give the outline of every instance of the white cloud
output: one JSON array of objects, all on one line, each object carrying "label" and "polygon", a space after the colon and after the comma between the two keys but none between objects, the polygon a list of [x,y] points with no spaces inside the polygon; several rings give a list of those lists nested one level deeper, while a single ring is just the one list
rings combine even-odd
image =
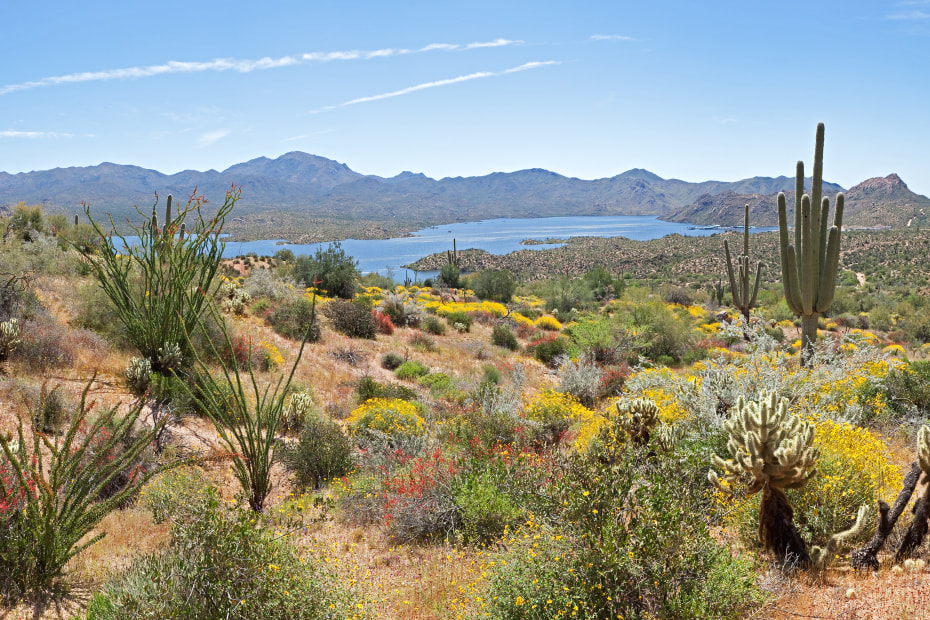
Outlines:
[{"label": "white cloud", "polygon": [[203,148],[209,146],[224,138],[230,134],[231,130],[227,128],[221,129],[205,133],[200,136],[197,141],[197,146]]},{"label": "white cloud", "polygon": [[279,58],[264,57],[256,60],[246,59],[216,59],[211,61],[197,62],[170,61],[163,64],[115,69],[91,72],[82,72],[45,78],[0,87],[0,95],[41,87],[73,83],[122,79],[135,79],[173,73],[193,73],[207,71],[232,71],[242,73],[290,66],[308,62],[328,62],[338,60],[350,60],[380,58],[423,52],[465,50],[518,44],[523,42],[504,39],[497,39],[489,42],[476,42],[463,45],[439,43],[430,44],[417,50],[388,48],[369,51],[359,50],[305,53],[298,56],[286,56]]},{"label": "white cloud", "polygon": [[609,35],[595,34],[591,35],[590,39],[598,41],[635,41],[635,38],[623,35]]},{"label": "white cloud", "polygon": [[507,46],[517,44],[524,43],[521,41],[510,40],[499,38],[490,42],[477,42],[468,44],[463,48],[468,50],[473,49]]},{"label": "white cloud", "polygon": [[34,139],[39,138],[69,138],[73,135],[69,133],[64,133],[41,131],[29,131],[7,130],[0,130],[0,138],[30,138]]},{"label": "white cloud", "polygon": [[337,105],[329,106],[309,112],[312,114],[357,104],[381,100],[408,94],[422,90],[469,81],[489,77],[500,76],[551,65],[561,64],[561,61],[534,61],[499,72],[477,72],[461,76],[430,82],[423,83],[395,91],[353,99]]}]

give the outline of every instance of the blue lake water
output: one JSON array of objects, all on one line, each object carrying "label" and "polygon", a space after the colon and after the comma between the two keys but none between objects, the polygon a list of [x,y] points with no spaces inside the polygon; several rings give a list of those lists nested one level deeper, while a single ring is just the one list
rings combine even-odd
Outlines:
[{"label": "blue lake water", "polygon": [[[519,244],[526,239],[566,238],[584,236],[613,237],[617,236],[637,240],[649,240],[675,233],[693,236],[706,236],[719,233],[720,229],[709,230],[692,228],[687,224],[660,221],[654,216],[576,216],[562,217],[507,219],[496,219],[436,226],[413,232],[410,237],[375,240],[362,240],[348,239],[341,242],[343,250],[358,261],[361,273],[377,272],[383,274],[393,271],[395,277],[402,280],[404,275],[401,265],[409,264],[427,255],[452,249],[454,238],[458,250],[477,248],[496,254],[504,254],[523,249],[537,250],[559,247],[553,244],[527,245]],[[277,240],[260,240],[248,242],[227,242],[223,256],[232,257],[253,253],[262,256],[272,256],[281,249],[289,249],[296,255],[313,255],[317,249],[327,247],[329,243],[301,244],[282,244]],[[760,228],[753,231],[771,230]]]}]

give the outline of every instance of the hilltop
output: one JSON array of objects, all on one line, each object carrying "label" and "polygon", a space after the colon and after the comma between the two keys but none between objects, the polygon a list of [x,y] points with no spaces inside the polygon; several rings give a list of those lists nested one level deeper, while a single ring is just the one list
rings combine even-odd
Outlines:
[{"label": "hilltop", "polygon": [[[848,226],[872,228],[897,228],[926,225],[930,219],[927,211],[930,206],[930,199],[911,191],[897,173],[883,177],[871,178],[851,188],[846,193],[844,224]],[[738,226],[743,224],[744,205],[750,205],[750,223],[754,226],[777,226],[776,190],[767,194],[732,191],[716,194],[705,193],[686,208],[659,217],[664,220],[705,225]],[[789,219],[793,216],[795,191],[786,191]],[[825,188],[825,193],[835,205],[835,196],[842,188]]]},{"label": "hilltop", "polygon": [[[228,230],[241,238],[282,238],[303,242],[343,238],[379,238],[395,236],[429,225],[505,217],[537,217],[579,215],[654,215],[673,221],[728,225],[741,224],[742,206],[748,202],[753,206],[753,225],[774,224],[774,197],[777,192],[793,190],[794,180],[788,177],[755,177],[732,182],[708,181],[697,183],[663,178],[647,170],[633,169],[609,178],[584,180],[537,168],[472,177],[450,177],[437,180],[408,170],[390,178],[362,174],[334,160],[301,152],[291,152],[274,159],[261,157],[218,171],[187,170],[170,175],[140,167],[113,163],[12,174],[0,172],[0,213],[20,202],[41,204],[45,213],[80,213],[82,202],[88,203],[96,219],[111,213],[117,223],[139,220],[133,205],[147,211],[157,194],[190,195],[195,189],[217,204],[232,185],[242,186],[242,198]],[[847,223],[865,226],[906,226],[912,219],[919,223],[930,200],[911,192],[897,175],[869,180],[848,191]],[[844,187],[824,182],[824,191],[832,197]]]}]

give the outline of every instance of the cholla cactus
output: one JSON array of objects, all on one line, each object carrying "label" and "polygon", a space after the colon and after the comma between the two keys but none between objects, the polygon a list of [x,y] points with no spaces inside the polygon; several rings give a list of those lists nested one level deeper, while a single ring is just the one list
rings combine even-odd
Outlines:
[{"label": "cholla cactus", "polygon": [[152,369],[150,360],[146,358],[132,357],[125,371],[128,386],[135,394],[141,394],[145,392],[149,385]]},{"label": "cholla cactus", "polygon": [[219,291],[219,295],[222,300],[221,304],[224,311],[230,312],[238,316],[244,314],[247,305],[252,302],[252,298],[250,294],[245,291],[233,281],[225,280],[220,287]]},{"label": "cholla cactus", "polygon": [[6,360],[20,342],[21,331],[16,318],[12,318],[6,321],[0,322],[0,361]]},{"label": "cholla cactus", "polygon": [[663,452],[671,452],[684,437],[684,432],[682,428],[675,424],[662,424],[656,431],[656,442],[659,448]]},{"label": "cholla cactus", "polygon": [[659,423],[659,410],[654,402],[641,397],[626,405],[616,404],[618,413],[623,417],[622,424],[633,442],[639,445],[644,445],[649,442],[651,430]]},{"label": "cholla cactus", "polygon": [[292,395],[288,404],[285,408],[281,417],[279,428],[284,433],[300,431],[308,414],[312,411],[314,403],[312,395],[303,392],[299,392]]},{"label": "cholla cactus", "polygon": [[180,346],[176,343],[166,343],[158,349],[156,363],[160,370],[166,372],[173,370],[180,370],[183,358]]},{"label": "cholla cactus", "polygon": [[749,474],[753,479],[746,491],[749,495],[762,491],[759,534],[766,547],[775,553],[781,561],[806,566],[812,563],[805,544],[793,524],[793,510],[783,490],[802,487],[814,474],[818,453],[813,447],[814,427],[789,413],[786,399],[778,400],[776,393],[762,390],[758,401],[747,402],[742,395],[738,399],[735,412],[724,426],[730,437],[728,448],[732,457],[728,461],[714,455],[713,464],[724,472],[721,480],[713,469],[709,471],[708,478],[715,487],[727,493],[742,475]]}]

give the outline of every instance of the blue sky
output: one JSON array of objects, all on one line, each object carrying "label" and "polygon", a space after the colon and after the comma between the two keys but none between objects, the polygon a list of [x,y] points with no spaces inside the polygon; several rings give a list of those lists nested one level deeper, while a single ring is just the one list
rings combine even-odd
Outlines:
[{"label": "blue sky", "polygon": [[815,2],[668,2],[527,2],[441,1],[392,3],[351,0],[324,2],[73,2],[69,1],[3,2],[0,18],[0,171],[14,172],[115,162],[171,172],[225,168],[248,159],[299,150],[335,159],[362,173],[391,176],[407,169],[437,178],[539,167],[586,179],[610,176],[638,166],[667,178],[733,180],[758,175],[792,175],[797,159],[811,163],[815,123],[826,122],[825,177],[848,187],[869,177],[898,172],[914,191],[930,195],[930,0]]}]

